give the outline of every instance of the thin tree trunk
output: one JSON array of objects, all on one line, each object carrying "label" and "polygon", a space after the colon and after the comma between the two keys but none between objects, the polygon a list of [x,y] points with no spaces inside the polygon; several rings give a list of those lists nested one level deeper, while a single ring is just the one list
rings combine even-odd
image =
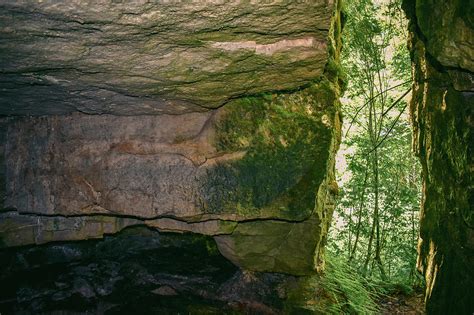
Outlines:
[{"label": "thin tree trunk", "polygon": [[348,247],[347,245],[348,251],[347,253],[348,257],[348,261],[349,261],[351,253],[352,239],[352,210],[354,209],[354,205],[352,204],[349,211],[349,215],[348,230]]},{"label": "thin tree trunk", "polygon": [[375,254],[374,259],[380,271],[382,280],[386,280],[387,278],[383,265],[380,252],[381,251],[380,236],[380,225],[379,202],[379,175],[378,154],[378,150],[376,146],[378,141],[378,136],[376,128],[374,128],[376,124],[376,120],[374,120],[377,114],[375,108],[375,104],[371,103],[369,109],[369,117],[368,124],[369,136],[374,149],[371,155],[371,167],[373,175],[374,204],[374,208],[371,232],[370,234],[367,253],[363,269],[363,274],[366,274],[368,265],[371,257],[374,238],[375,236]]},{"label": "thin tree trunk", "polygon": [[[372,225],[369,237],[368,247],[367,249],[366,256],[362,271],[364,277],[367,273],[368,266],[371,259],[372,253],[372,248],[376,227],[377,223],[377,219],[374,212],[372,219]],[[376,143],[376,139],[373,126],[374,124],[373,120],[375,115],[375,106],[372,101],[369,106],[368,129],[370,139],[372,144]],[[371,165],[371,169],[374,173],[374,154],[372,154]],[[372,189],[377,186],[376,182],[376,178],[374,175],[373,178]],[[377,200],[379,196],[375,196],[375,200]],[[375,209],[378,207],[374,207],[374,211]],[[375,175],[375,173],[372,174]]]},{"label": "thin tree trunk", "polygon": [[373,218],[371,232],[369,238],[368,246],[366,256],[363,267],[362,272],[363,275],[365,276],[367,273],[368,264],[369,264],[371,256],[372,248],[372,244],[375,232],[375,226],[376,222],[375,218]]},{"label": "thin tree trunk", "polygon": [[362,211],[365,199],[366,183],[367,185],[368,175],[368,162],[366,159],[366,166],[365,171],[364,180],[362,188],[360,195],[360,199],[357,223],[356,230],[356,234],[354,242],[352,249],[352,251],[349,257],[349,262],[350,262],[354,259],[360,235],[362,220]]},{"label": "thin tree trunk", "polygon": [[378,155],[378,151],[377,148],[374,152],[373,170],[375,179],[374,192],[375,197],[374,208],[374,218],[376,233],[375,255],[375,259],[379,268],[382,280],[387,280],[387,278],[381,258],[381,253],[380,230],[380,215],[379,210],[380,212],[379,205],[379,176]]},{"label": "thin tree trunk", "polygon": [[[412,208],[411,218],[412,228],[411,246],[414,246],[416,249],[416,225],[415,216],[416,208]],[[416,261],[413,261],[413,263],[411,263],[411,268],[409,278],[410,283],[413,285],[415,284],[416,263]]]}]

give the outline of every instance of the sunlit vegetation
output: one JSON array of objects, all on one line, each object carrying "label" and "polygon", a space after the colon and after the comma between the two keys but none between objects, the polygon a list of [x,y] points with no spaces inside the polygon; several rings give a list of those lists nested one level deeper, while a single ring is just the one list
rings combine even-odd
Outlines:
[{"label": "sunlit vegetation", "polygon": [[400,0],[375,1],[369,0],[346,0],[345,7],[346,21],[343,34],[344,42],[342,61],[348,80],[348,85],[343,102],[344,124],[343,140],[338,165],[340,192],[327,251],[351,267],[351,271],[364,278],[367,282],[385,288],[400,286],[408,289],[423,285],[416,269],[416,252],[421,188],[419,164],[411,150],[411,130],[408,103],[412,85],[409,53],[407,47],[407,26]]}]

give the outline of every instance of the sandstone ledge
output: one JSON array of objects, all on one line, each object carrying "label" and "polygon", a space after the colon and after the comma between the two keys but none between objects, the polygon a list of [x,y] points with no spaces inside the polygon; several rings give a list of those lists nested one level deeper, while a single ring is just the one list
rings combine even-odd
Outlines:
[{"label": "sandstone ledge", "polygon": [[333,1],[320,0],[294,2],[269,1],[263,2],[231,1],[149,1],[145,3],[106,1],[84,3],[67,1],[58,2],[4,1],[0,4],[0,48],[2,55],[0,62],[0,115],[41,115],[80,112],[95,114],[137,115],[144,114],[172,114],[200,111],[218,107],[235,97],[279,90],[292,90],[308,85],[322,74],[328,57],[328,38],[331,20],[335,9]]},{"label": "sandstone ledge", "polygon": [[335,151],[338,147],[340,123],[337,108],[337,86],[323,77],[320,82],[307,89],[295,93],[240,99],[212,112],[151,116],[74,115],[4,119],[6,138],[4,145],[6,172],[5,208],[15,210],[0,214],[0,237],[4,247],[100,238],[132,226],[143,225],[163,232],[196,233],[214,237],[221,253],[235,264],[246,270],[280,272],[297,275],[313,274],[320,262],[319,254],[323,245],[330,216],[334,206],[332,186]]}]

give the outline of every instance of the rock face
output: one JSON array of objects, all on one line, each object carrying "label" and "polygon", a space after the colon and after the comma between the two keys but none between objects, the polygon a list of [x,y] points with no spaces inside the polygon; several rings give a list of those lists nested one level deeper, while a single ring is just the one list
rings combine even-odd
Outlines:
[{"label": "rock face", "polygon": [[[115,232],[129,225],[143,224],[167,231],[188,231],[215,236],[224,255],[240,266],[253,270],[306,274],[314,272],[317,262],[317,253],[322,239],[321,226],[325,225],[331,192],[327,189],[334,165],[333,157],[337,146],[338,113],[335,109],[336,95],[330,81],[322,81],[310,89],[289,95],[274,96],[268,99],[254,98],[236,101],[214,112],[151,116],[132,116],[76,115],[13,119],[8,123],[7,140],[5,145],[6,165],[5,207],[17,211],[5,214],[0,226],[4,243],[9,246],[96,237]],[[14,229],[15,223],[22,221],[21,225]]]},{"label": "rock face", "polygon": [[220,106],[232,98],[271,91],[296,89],[309,84],[322,74],[327,60],[328,36],[335,5],[333,0],[291,3],[276,1],[260,2],[228,1],[140,1],[136,2],[116,1],[85,2],[81,1],[63,1],[59,2],[3,1],[0,5],[0,49],[2,56],[0,63],[1,78],[0,115],[63,114],[77,111],[98,114],[103,113],[127,115],[195,112]]},{"label": "rock face", "polygon": [[223,255],[244,270],[305,275],[314,274],[321,263],[321,254],[334,204],[334,158],[339,142],[340,120],[338,108],[339,82],[337,66],[340,43],[339,9],[332,0],[294,3],[190,2],[159,1],[138,5],[103,1],[97,4],[3,1],[0,14],[2,57],[0,62],[2,87],[0,113],[15,116],[2,118],[4,201],[4,210],[0,215],[0,246],[8,247],[100,238],[128,227],[141,225],[167,232],[190,232],[212,236]]},{"label": "rock face", "polygon": [[428,314],[472,314],[474,310],[474,301],[471,296],[474,289],[474,195],[472,180],[474,167],[473,137],[474,81],[474,3],[470,1],[442,1],[406,0],[405,9],[411,20],[411,47],[415,78],[413,99],[411,106],[415,135],[414,144],[422,162],[424,183],[418,267],[424,272],[426,280],[426,306]]}]

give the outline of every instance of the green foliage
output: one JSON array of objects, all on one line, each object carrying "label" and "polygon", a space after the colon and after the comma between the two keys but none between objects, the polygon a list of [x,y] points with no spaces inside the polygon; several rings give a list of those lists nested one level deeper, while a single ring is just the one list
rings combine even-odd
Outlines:
[{"label": "green foliage", "polygon": [[411,151],[411,128],[406,110],[408,104],[403,96],[407,94],[411,83],[409,54],[406,45],[406,22],[398,0],[375,1],[365,0],[347,0],[345,12],[347,16],[344,32],[345,44],[342,59],[348,78],[347,101],[343,103],[343,115],[349,118],[342,144],[347,162],[344,171],[345,177],[340,184],[340,197],[336,210],[336,218],[330,235],[329,250],[339,257],[344,257],[360,274],[377,282],[382,281],[379,287],[389,289],[400,283],[410,286],[420,283],[416,271],[416,246],[418,235],[418,214],[421,191],[419,163]]},{"label": "green foliage", "polygon": [[376,302],[378,295],[374,285],[370,283],[348,264],[342,260],[328,254],[326,259],[327,267],[323,275],[320,280],[320,285],[323,291],[327,296],[329,300],[328,304],[318,305],[316,310],[326,314],[377,314],[379,312]]},{"label": "green foliage", "polygon": [[325,72],[329,79],[333,81],[337,79],[341,91],[345,90],[347,86],[347,76],[344,70],[344,69],[340,63],[335,61],[333,58],[329,58],[329,60],[325,68]]},{"label": "green foliage", "polygon": [[333,254],[329,253],[326,258],[326,268],[321,277],[317,279],[313,285],[318,301],[310,309],[319,313],[328,314],[380,314],[378,303],[384,296],[396,294],[409,295],[413,294],[414,290],[413,286],[409,284],[396,281],[382,281],[372,278],[364,277],[353,265],[349,264],[344,260]]}]

